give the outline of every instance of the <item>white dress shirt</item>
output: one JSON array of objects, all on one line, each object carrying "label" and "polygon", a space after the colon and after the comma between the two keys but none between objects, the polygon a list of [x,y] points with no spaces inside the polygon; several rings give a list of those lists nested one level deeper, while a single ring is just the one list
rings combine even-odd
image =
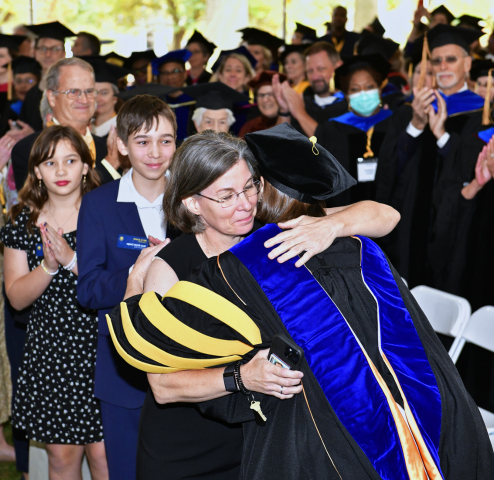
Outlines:
[{"label": "white dress shirt", "polygon": [[137,207],[142,226],[147,237],[150,235],[162,241],[166,239],[166,232],[167,224],[162,211],[163,193],[158,196],[152,203],[138,193],[133,183],[132,176],[133,170],[132,168],[121,178],[118,193],[117,202],[135,203]]},{"label": "white dress shirt", "polygon": [[321,97],[316,94],[314,96],[314,100],[317,105],[321,107],[325,107],[325,106],[333,104],[337,99],[339,97],[333,96]]},{"label": "white dress shirt", "polygon": [[93,123],[91,125],[91,130],[92,134],[93,134],[100,137],[104,137],[108,135],[112,126],[116,127],[116,123],[117,117],[116,115],[112,117],[103,123],[101,125],[97,126]]}]

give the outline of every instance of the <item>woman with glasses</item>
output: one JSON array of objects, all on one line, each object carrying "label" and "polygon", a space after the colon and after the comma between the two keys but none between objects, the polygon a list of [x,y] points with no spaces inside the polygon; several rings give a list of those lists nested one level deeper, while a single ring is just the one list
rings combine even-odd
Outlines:
[{"label": "woman with glasses", "polygon": [[288,120],[289,117],[278,116],[280,108],[273,91],[272,81],[273,75],[279,75],[280,84],[286,80],[286,76],[273,71],[262,71],[254,78],[248,84],[252,89],[255,95],[256,101],[261,114],[258,116],[246,122],[239,132],[239,136],[243,138],[245,134],[268,129],[273,126]]},{"label": "woman with glasses", "polygon": [[[183,280],[199,265],[241,241],[253,228],[258,205],[262,196],[261,183],[252,166],[254,159],[245,142],[229,134],[206,131],[201,134],[190,136],[177,151],[171,167],[169,182],[164,199],[164,210],[167,218],[173,218],[174,224],[184,233],[161,251],[152,264],[145,288],[165,293],[178,279]],[[172,402],[200,402],[225,395],[221,368],[200,372],[178,373],[170,376],[150,375],[149,379],[153,392],[148,391],[141,415],[137,468],[137,479],[160,478],[162,472],[167,472],[167,477],[174,480],[187,478],[225,480],[238,478],[242,453],[243,435],[241,427],[236,424],[230,426],[201,415],[193,404]],[[280,371],[263,360],[265,352],[257,356],[242,373],[245,384],[255,391],[269,392],[279,398],[288,398],[300,392],[298,372]],[[372,213],[376,225],[383,228],[382,235],[393,228],[396,219],[386,215],[393,209],[379,205]],[[347,212],[335,213],[333,225],[329,220],[321,237],[330,241],[338,231],[335,225],[343,225]],[[354,217],[349,223],[358,231],[369,233]],[[313,228],[308,236],[314,240],[317,234]],[[285,397],[278,395],[283,385]]]}]

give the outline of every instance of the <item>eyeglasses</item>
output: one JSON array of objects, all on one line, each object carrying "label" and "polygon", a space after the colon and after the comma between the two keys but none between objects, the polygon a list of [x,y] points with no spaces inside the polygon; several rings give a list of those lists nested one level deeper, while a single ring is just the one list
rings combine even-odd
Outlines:
[{"label": "eyeglasses", "polygon": [[430,63],[434,66],[438,66],[442,64],[443,60],[448,64],[452,64],[457,62],[459,58],[458,56],[448,56],[444,57],[440,57],[432,58]]},{"label": "eyeglasses", "polygon": [[226,196],[221,199],[216,199],[208,197],[199,193],[197,195],[207,199],[211,200],[220,204],[222,208],[226,208],[235,205],[238,201],[238,199],[241,194],[245,194],[246,197],[251,197],[255,195],[259,194],[261,186],[260,180],[257,180],[240,192],[231,194]]},{"label": "eyeglasses", "polygon": [[14,82],[16,85],[27,84],[32,84],[37,81],[36,80],[31,78],[27,79],[28,78],[24,79],[15,79]]},{"label": "eyeglasses", "polygon": [[159,75],[162,76],[174,76],[184,72],[184,69],[178,69],[178,68],[171,71],[160,71]]},{"label": "eyeglasses", "polygon": [[62,51],[63,49],[64,51],[64,47],[60,46],[47,47],[43,46],[41,47],[36,47],[35,50],[40,51],[45,54],[49,51],[52,53],[57,53]]},{"label": "eyeglasses", "polygon": [[273,98],[274,97],[274,93],[273,92],[269,92],[267,93],[258,93],[257,96],[258,100],[267,99]]},{"label": "eyeglasses", "polygon": [[94,89],[95,88],[92,88],[84,90],[78,89],[70,89],[65,91],[51,90],[55,93],[57,93],[66,94],[68,99],[78,99],[82,96],[83,92],[86,96],[86,98],[91,99],[98,95],[98,90]]}]

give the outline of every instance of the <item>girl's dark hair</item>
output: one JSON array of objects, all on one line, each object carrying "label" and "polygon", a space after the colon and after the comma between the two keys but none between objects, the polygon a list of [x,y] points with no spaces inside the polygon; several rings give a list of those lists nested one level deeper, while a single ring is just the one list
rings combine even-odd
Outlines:
[{"label": "girl's dark hair", "polygon": [[166,219],[183,232],[188,233],[201,233],[206,227],[200,217],[190,212],[181,201],[199,193],[223,175],[243,158],[254,177],[256,172],[252,166],[255,162],[254,158],[245,141],[228,133],[218,133],[211,130],[206,130],[199,134],[193,135],[184,141],[175,153],[170,168],[170,174],[165,191],[163,201],[163,210]]},{"label": "girl's dark hair", "polygon": [[40,184],[35,172],[35,168],[45,161],[50,159],[54,156],[58,143],[65,140],[69,141],[81,159],[83,163],[89,166],[85,182],[81,181],[81,196],[100,185],[98,173],[92,168],[93,160],[89,149],[81,135],[72,127],[56,125],[46,128],[42,132],[36,140],[32,148],[29,160],[28,175],[23,187],[19,192],[18,197],[18,204],[14,205],[9,212],[9,217],[14,225],[16,218],[25,206],[30,207],[31,213],[27,222],[27,230],[32,234],[32,229],[36,224],[40,213],[48,198],[48,192],[44,183]]},{"label": "girl's dark hair", "polygon": [[314,217],[324,217],[326,214],[324,208],[324,202],[317,204],[306,204],[292,198],[275,188],[268,182],[264,179],[264,184],[262,198],[255,218],[264,224],[282,222],[297,218],[302,215],[306,215]]},{"label": "girl's dark hair", "polygon": [[368,72],[376,83],[379,89],[381,88],[384,80],[383,76],[379,73],[373,68],[369,65],[358,65],[354,67],[356,68],[350,70],[348,74],[341,77],[340,80],[340,88],[345,95],[348,95],[349,88],[351,79],[355,73],[362,71]]}]

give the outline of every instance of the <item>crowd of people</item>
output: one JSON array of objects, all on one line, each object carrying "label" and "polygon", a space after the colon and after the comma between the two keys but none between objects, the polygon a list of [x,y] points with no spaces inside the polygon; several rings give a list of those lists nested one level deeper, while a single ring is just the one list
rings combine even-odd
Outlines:
[{"label": "crowd of people", "polygon": [[[404,48],[389,38],[377,18],[360,33],[346,31],[347,11],[342,6],[334,8],[325,36],[317,38],[316,29],[297,23],[290,43],[254,27],[241,29],[242,43],[222,52],[211,66],[217,46],[196,30],[183,48],[157,57],[153,50],[134,52],[127,58],[114,52],[101,56],[99,39],[87,31],[76,34],[60,22],[17,27],[12,35],[0,34],[0,197],[4,210],[1,228],[5,342],[0,327],[0,460],[14,460],[24,479],[29,480],[29,440],[46,444],[50,480],[80,480],[83,455],[87,456],[93,480],[324,478],[482,479],[492,477],[494,454],[476,404],[494,412],[493,386],[471,374],[475,370],[490,379],[494,358],[472,347],[455,369],[438,337],[406,287],[426,285],[467,298],[474,309],[494,303],[489,275],[494,266],[489,243],[493,227],[494,167],[494,32],[482,49],[483,20],[469,15],[456,16],[443,6],[415,11],[412,30]],[[298,370],[278,367],[268,359],[268,350],[276,334],[285,334],[302,347],[306,357]],[[14,446],[7,445],[1,426],[11,418]],[[73,37],[72,57],[66,58],[65,41]]]}]

